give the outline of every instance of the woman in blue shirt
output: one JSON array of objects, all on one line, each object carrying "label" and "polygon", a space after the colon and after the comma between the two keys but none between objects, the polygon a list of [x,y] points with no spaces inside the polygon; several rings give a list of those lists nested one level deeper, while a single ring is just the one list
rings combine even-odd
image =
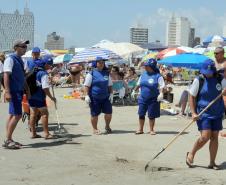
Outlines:
[{"label": "woman in blue shirt", "polygon": [[109,75],[109,73],[105,66],[105,61],[106,60],[101,57],[96,57],[95,64],[95,68],[88,74],[87,74],[84,85],[85,85],[85,91],[86,93],[85,100],[88,105],[89,103],[91,115],[91,121],[93,129],[93,133],[97,135],[101,133],[97,127],[98,117],[102,111],[105,115],[105,133],[108,134],[112,132],[111,127],[110,129],[110,124],[112,116],[112,104],[113,100],[112,87],[112,81]]},{"label": "woman in blue shirt", "polygon": [[200,72],[203,76],[203,83],[200,88],[200,81],[197,77],[194,81],[189,91],[191,96],[190,97],[190,105],[192,113],[193,120],[197,122],[198,129],[201,135],[197,140],[194,145],[191,151],[187,152],[186,159],[186,163],[189,167],[193,167],[193,162],[196,152],[200,149],[209,141],[210,162],[208,168],[215,169],[219,169],[219,166],[215,162],[216,157],[218,148],[218,139],[219,131],[222,130],[222,119],[224,112],[224,107],[223,98],[221,98],[214,103],[210,108],[199,117],[198,115],[204,108],[222,92],[221,79],[220,81],[218,75],[217,77],[216,68],[214,62],[209,58],[203,65]]},{"label": "woman in blue shirt", "polygon": [[159,102],[163,97],[163,90],[165,86],[164,80],[162,76],[160,75],[156,60],[151,58],[144,64],[145,68],[145,72],[143,72],[139,80],[138,81],[137,86],[134,90],[132,94],[134,94],[140,87],[140,94],[138,99],[139,111],[138,109],[139,119],[139,128],[137,132],[134,134],[144,134],[143,130],[145,119],[146,112],[148,112],[149,121],[150,129],[150,133],[151,135],[155,135],[154,127],[155,123],[155,118],[161,117],[160,116],[160,102]]}]

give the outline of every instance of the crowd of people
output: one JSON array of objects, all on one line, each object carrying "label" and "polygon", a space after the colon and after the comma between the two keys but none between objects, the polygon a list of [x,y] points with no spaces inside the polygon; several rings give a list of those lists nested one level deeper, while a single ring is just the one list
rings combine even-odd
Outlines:
[{"label": "crowd of people", "polygon": [[[85,102],[89,105],[93,134],[97,135],[102,134],[98,127],[98,118],[101,113],[104,113],[105,123],[105,134],[109,134],[113,132],[110,125],[113,112],[112,107],[116,90],[121,98],[128,96],[134,97],[138,96],[137,100],[138,104],[138,118],[139,122],[137,131],[134,133],[137,135],[144,133],[144,126],[146,114],[148,114],[149,124],[150,128],[149,133],[155,136],[155,125],[156,119],[160,117],[160,103],[163,99],[164,93],[168,93],[172,92],[172,88],[174,72],[170,67],[158,66],[156,59],[151,58],[144,62],[139,73],[132,67],[126,65],[116,66],[107,66],[106,59],[101,57],[97,57],[92,62],[92,67],[88,67],[78,64],[72,65],[66,68],[61,63],[53,67],[53,60],[50,56],[40,57],[40,49],[36,47],[32,49],[32,59],[24,63],[21,57],[25,54],[29,41],[23,40],[19,40],[14,43],[14,48],[15,52],[6,58],[4,53],[0,53],[0,79],[4,87],[4,100],[9,103],[9,114],[6,125],[6,139],[3,144],[3,147],[9,149],[20,149],[22,144],[13,140],[13,133],[17,124],[22,116],[22,100],[25,93],[30,107],[30,118],[29,123],[31,131],[31,138],[33,139],[42,137],[36,133],[35,123],[40,116],[43,125],[44,135],[44,139],[53,139],[56,137],[50,133],[48,129],[48,109],[46,103],[46,97],[48,97],[56,104],[57,100],[50,91],[52,84],[57,85],[62,77],[71,82],[74,88],[81,84],[84,88],[85,98]],[[215,164],[218,147],[218,139],[219,133],[222,129],[222,121],[225,108],[223,97],[221,97],[206,111],[201,115],[198,114],[211,102],[220,95],[226,95],[226,66],[223,48],[218,47],[215,51],[215,55],[216,61],[209,59],[205,61],[200,71],[200,75],[194,79],[190,87],[185,90],[178,105],[182,107],[181,114],[185,114],[185,108],[189,101],[192,118],[197,124],[200,135],[190,152],[186,154],[186,163],[189,167],[193,166],[195,154],[199,150],[209,141],[210,155],[210,162],[208,167],[216,169],[220,167]],[[224,132],[220,135],[225,136]]]}]

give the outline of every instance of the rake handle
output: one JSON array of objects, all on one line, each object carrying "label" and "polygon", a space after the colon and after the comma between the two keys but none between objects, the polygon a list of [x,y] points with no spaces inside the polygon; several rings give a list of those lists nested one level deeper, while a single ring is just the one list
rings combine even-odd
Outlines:
[{"label": "rake handle", "polygon": [[[165,150],[178,138],[181,134],[195,122],[193,119],[187,126],[186,124],[186,127],[179,133],[165,146],[159,154],[158,152],[158,155],[153,158],[153,160]],[[220,94],[213,100],[208,104],[208,106],[199,113],[198,116],[199,117],[209,108],[219,99],[220,99],[223,94],[222,92],[221,94]]]}]

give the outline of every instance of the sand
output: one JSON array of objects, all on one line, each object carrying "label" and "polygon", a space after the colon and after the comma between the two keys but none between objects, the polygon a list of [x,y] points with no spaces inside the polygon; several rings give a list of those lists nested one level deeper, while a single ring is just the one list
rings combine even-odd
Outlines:
[{"label": "sand", "polygon": [[[25,123],[19,122],[14,135],[14,139],[21,142],[25,145],[23,149],[15,151],[7,150],[0,147],[0,185],[82,185],[86,184],[99,185],[114,185],[118,184],[122,185],[155,184],[173,185],[178,184],[184,185],[189,184],[208,184],[221,185],[226,184],[226,178],[225,174],[226,164],[226,140],[219,138],[220,145],[217,158],[217,162],[221,164],[223,169],[218,171],[212,170],[206,168],[209,161],[208,146],[205,146],[202,150],[198,152],[195,161],[196,167],[191,169],[186,166],[185,161],[186,152],[190,150],[195,140],[199,135],[195,124],[190,127],[185,134],[181,136],[165,151],[156,159],[151,164],[151,170],[145,173],[144,167],[169,141],[176,134],[187,124],[192,120],[186,118],[164,115],[157,119],[156,127],[157,135],[153,136],[146,134],[148,131],[148,126],[146,122],[145,127],[145,134],[141,135],[133,135],[138,126],[137,106],[115,107],[113,109],[114,113],[112,123],[113,134],[96,136],[92,135],[89,112],[87,105],[82,100],[69,100],[63,99],[63,96],[69,89],[56,89],[56,93],[58,101],[59,118],[66,133],[62,134],[62,138],[56,140],[30,139],[30,134]],[[7,116],[7,104],[0,103],[0,141],[3,142],[5,137],[5,123]],[[50,129],[54,130],[56,127],[55,113],[53,107],[50,110]],[[174,90],[176,102],[179,98],[179,93],[185,87],[175,87]],[[101,115],[99,122],[99,127],[103,132],[104,128],[103,114]]]}]

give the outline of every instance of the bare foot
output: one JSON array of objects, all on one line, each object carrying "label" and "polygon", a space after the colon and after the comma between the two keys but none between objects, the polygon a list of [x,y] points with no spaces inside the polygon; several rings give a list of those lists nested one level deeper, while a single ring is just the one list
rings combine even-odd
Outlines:
[{"label": "bare foot", "polygon": [[101,135],[101,134],[100,130],[96,129],[94,129],[93,132],[94,135]]}]

